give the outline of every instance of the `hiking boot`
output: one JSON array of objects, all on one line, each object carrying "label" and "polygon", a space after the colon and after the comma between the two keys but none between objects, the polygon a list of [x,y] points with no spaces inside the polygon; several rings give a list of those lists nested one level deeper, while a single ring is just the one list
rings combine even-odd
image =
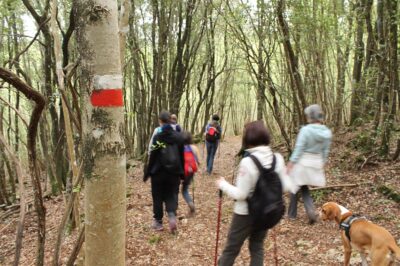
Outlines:
[{"label": "hiking boot", "polygon": [[151,226],[153,230],[157,231],[161,231],[163,230],[163,226],[161,222],[156,220],[153,220],[152,226]]},{"label": "hiking boot", "polygon": [[316,223],[317,221],[318,216],[316,215],[315,211],[311,211],[313,212],[307,212],[307,215],[309,219],[309,225],[312,225]]},{"label": "hiking boot", "polygon": [[309,225],[311,225],[315,224],[318,220],[319,219],[315,216],[314,216],[310,218],[309,219]]},{"label": "hiking boot", "polygon": [[171,234],[175,234],[177,230],[177,221],[175,216],[170,216],[169,219],[169,227]]},{"label": "hiking boot", "polygon": [[195,212],[195,207],[193,202],[189,202],[188,204],[190,212],[189,211],[190,216],[193,216]]}]

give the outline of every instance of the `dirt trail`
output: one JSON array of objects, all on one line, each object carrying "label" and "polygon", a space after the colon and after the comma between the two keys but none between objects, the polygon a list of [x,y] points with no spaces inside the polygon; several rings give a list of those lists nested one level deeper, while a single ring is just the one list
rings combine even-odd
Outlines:
[{"label": "dirt trail", "polygon": [[[240,137],[228,137],[222,144],[214,165],[215,173],[210,176],[198,173],[195,178],[195,195],[196,213],[195,217],[187,217],[188,207],[179,195],[178,226],[178,235],[172,235],[166,230],[160,233],[150,230],[152,218],[152,204],[150,192],[150,182],[142,183],[142,164],[137,164],[128,180],[127,219],[127,265],[206,265],[213,265],[214,257],[218,195],[214,179],[221,175],[226,177],[228,181],[232,181],[232,173],[235,167],[234,156],[240,146]],[[340,265],[343,259],[341,242],[337,225],[318,222],[313,226],[308,225],[303,206],[299,205],[298,219],[294,221],[283,220],[268,236],[265,242],[265,265],[274,265],[273,243],[271,235],[275,234],[278,249],[279,265]],[[398,204],[385,198],[374,190],[373,185],[362,185],[355,188],[315,192],[316,207],[329,200],[339,202],[357,213],[365,215],[375,222],[386,227],[399,241],[400,235],[400,210]],[[52,251],[58,226],[63,210],[61,196],[47,201],[47,228],[46,265],[50,265]],[[12,217],[4,221],[0,221],[0,265],[10,265],[13,259],[13,247],[17,219]],[[371,179],[372,173],[369,169],[355,173],[345,172],[330,164],[327,171],[328,185],[344,183],[361,183]],[[36,221],[31,211],[26,222],[21,265],[31,265],[34,261],[36,237]],[[232,214],[233,201],[225,196],[223,200],[222,212],[221,235],[219,249],[219,255],[224,246]],[[65,238],[62,250],[64,262],[70,252],[76,237],[76,232]],[[250,260],[246,242],[234,265],[248,265]],[[388,170],[392,175],[394,181],[399,175],[400,170],[397,164]],[[360,257],[354,254],[351,265],[360,265]],[[387,175],[378,169],[372,175]],[[167,230],[167,220],[164,216],[164,225]],[[204,171],[205,166],[203,162],[200,168]],[[199,145],[200,150],[203,151],[203,146]]]},{"label": "dirt trail", "polygon": [[[214,165],[215,173],[210,176],[199,173],[195,178],[195,190],[196,216],[192,218],[187,218],[188,207],[180,196],[178,214],[180,218],[177,237],[170,235],[167,230],[161,233],[156,233],[149,229],[152,215],[151,207],[150,184],[141,182],[140,175],[132,180],[133,192],[128,204],[128,231],[127,238],[128,242],[127,257],[129,265],[213,265],[216,231],[218,194],[215,184],[215,178],[221,175],[226,177],[228,181],[232,181],[232,172],[235,166],[234,156],[240,147],[241,137],[228,137],[222,144]],[[298,219],[294,221],[283,220],[275,229],[268,233],[268,237],[265,242],[265,265],[274,265],[273,242],[272,234],[275,234],[278,251],[279,265],[340,265],[343,259],[341,242],[337,225],[319,222],[313,226],[308,225],[303,206],[299,204],[299,210]],[[400,211],[394,202],[384,199],[379,195],[371,192],[371,188],[363,186],[351,189],[337,190],[330,194],[324,193],[317,194],[316,208],[328,200],[338,201],[350,208],[356,207],[358,212],[373,217],[379,213],[383,216],[387,215],[383,221],[377,222],[383,225],[399,239],[400,218]],[[225,196],[223,199],[221,233],[219,249],[219,255],[224,246],[232,214],[233,201]],[[248,265],[250,260],[246,242],[234,265]],[[328,169],[328,184],[335,184],[348,181],[335,179]],[[352,263],[361,262],[359,256],[355,254]],[[382,214],[381,203],[385,207]],[[164,224],[167,225],[167,219],[164,217]],[[201,150],[204,146],[198,145]],[[355,177],[352,181],[357,182]]]}]

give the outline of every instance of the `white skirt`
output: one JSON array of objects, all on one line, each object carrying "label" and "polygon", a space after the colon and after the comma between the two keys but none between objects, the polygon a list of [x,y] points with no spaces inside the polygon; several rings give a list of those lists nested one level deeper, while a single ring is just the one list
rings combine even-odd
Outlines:
[{"label": "white skirt", "polygon": [[326,181],[324,171],[324,164],[323,159],[321,154],[304,153],[301,157],[299,161],[294,165],[293,169],[290,174],[291,177],[294,183],[298,186],[308,185],[321,187],[326,185]]}]

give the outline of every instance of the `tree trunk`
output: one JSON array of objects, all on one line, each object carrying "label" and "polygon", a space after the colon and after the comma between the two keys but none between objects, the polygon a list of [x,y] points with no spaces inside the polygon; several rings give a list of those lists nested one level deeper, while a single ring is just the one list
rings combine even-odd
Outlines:
[{"label": "tree trunk", "polygon": [[363,26],[363,20],[365,0],[358,0],[356,7],[356,34],[355,45],[354,60],[352,78],[352,84],[351,107],[351,112],[350,123],[353,124],[357,119],[362,117],[362,106],[363,102],[362,100],[364,96],[360,82],[362,73],[362,64],[364,55],[364,51],[363,34],[364,33]]},{"label": "tree trunk", "polygon": [[262,120],[264,112],[265,100],[264,98],[266,85],[266,71],[264,63],[264,53],[265,31],[265,5],[264,1],[257,0],[258,22],[258,49],[257,64],[258,68],[257,79],[257,89],[256,93],[257,103],[257,120]]},{"label": "tree trunk", "polygon": [[81,64],[82,70],[80,82],[83,111],[82,110],[83,172],[85,180],[85,265],[125,265],[125,233],[126,199],[126,160],[124,140],[124,116],[121,67],[119,44],[118,39],[118,25],[117,0],[86,0],[84,1],[75,1],[79,11],[77,26],[77,40],[82,60]]},{"label": "tree trunk", "polygon": [[[346,73],[350,51],[350,47],[352,32],[352,28],[353,20],[351,14],[347,16],[348,22],[348,32],[344,42],[346,42],[344,50],[341,48],[342,46],[340,41],[341,37],[339,34],[338,23],[339,16],[336,12],[337,9],[335,5],[334,9],[335,11],[335,19],[336,35],[338,36],[336,41],[337,65],[336,93],[336,99],[334,105],[334,111],[333,118],[334,130],[338,131],[342,123],[343,112],[343,108],[345,104],[344,95],[345,91]],[[340,11],[344,8],[342,4]]]},{"label": "tree trunk", "polygon": [[383,106],[383,120],[381,141],[381,145],[380,150],[383,155],[388,155],[390,142],[391,133],[393,126],[394,117],[396,112],[396,93],[399,89],[398,66],[398,47],[397,20],[397,0],[386,0],[386,5],[387,15],[388,19],[386,24],[388,29],[388,36],[386,37],[388,50],[386,58],[388,58],[387,70],[388,80],[388,86],[384,86],[384,90],[385,90],[382,104]]},{"label": "tree trunk", "polygon": [[[62,66],[63,62],[62,55],[62,48],[61,39],[58,33],[57,28],[57,16],[58,10],[56,2],[52,2],[50,26],[54,41],[54,56],[56,63],[56,72],[58,88],[60,92],[61,96],[61,102],[64,126],[65,128],[65,137],[67,144],[67,150],[68,154],[69,162],[68,164],[72,171],[72,178],[68,183],[70,184],[68,194],[69,192],[71,198],[73,188],[72,184],[76,183],[79,174],[78,167],[78,162],[76,156],[74,147],[75,147],[73,139],[73,132],[71,124],[70,115],[69,111],[67,107],[67,98],[63,96],[65,96],[65,75]],[[71,220],[71,228],[80,227],[79,203],[79,199],[76,199],[74,203]],[[54,261],[55,265],[58,265],[58,261]]]},{"label": "tree trunk", "polygon": [[4,167],[5,165],[2,152],[0,155],[0,204],[12,205],[11,204],[11,200],[10,202],[6,186],[6,180],[5,169]]},{"label": "tree trunk", "polygon": [[293,50],[290,40],[289,28],[284,18],[284,0],[278,0],[277,12],[278,22],[280,30],[282,33],[284,50],[285,52],[287,66],[291,82],[291,86],[293,91],[293,98],[294,103],[299,119],[299,124],[304,124],[306,121],[303,111],[307,105],[306,99],[304,93],[304,88],[298,64],[298,60]]}]

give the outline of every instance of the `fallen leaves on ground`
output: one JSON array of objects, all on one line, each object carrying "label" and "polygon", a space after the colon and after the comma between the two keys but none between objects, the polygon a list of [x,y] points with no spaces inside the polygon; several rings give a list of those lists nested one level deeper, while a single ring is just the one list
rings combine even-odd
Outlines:
[{"label": "fallen leaves on ground", "polygon": [[[194,180],[196,213],[195,217],[189,217],[187,206],[180,195],[178,215],[178,235],[171,235],[168,231],[168,218],[164,217],[164,232],[154,232],[150,227],[152,220],[152,204],[150,190],[150,182],[142,183],[142,167],[138,162],[128,178],[127,204],[126,265],[186,265],[213,265],[216,239],[218,200],[218,192],[215,185],[215,179],[219,176],[224,176],[230,183],[233,178],[232,173],[236,166],[234,157],[240,146],[240,137],[228,137],[222,144],[215,161],[215,172],[210,176],[204,174],[204,162]],[[332,159],[327,168],[328,185],[348,183],[361,183],[356,187],[313,192],[316,208],[328,201],[336,201],[356,213],[366,216],[372,221],[383,226],[393,234],[396,240],[400,240],[400,212],[399,205],[378,192],[374,180],[378,179],[382,182],[389,183],[399,191],[399,175],[400,167],[398,163],[382,163],[377,167],[366,167],[361,170],[341,170],[338,160],[341,147],[335,147],[331,155]],[[265,265],[274,265],[274,250],[277,250],[279,265],[340,265],[343,260],[343,250],[337,224],[319,222],[309,226],[300,200],[298,218],[294,220],[283,219],[279,225],[269,232],[265,244]],[[64,209],[61,197],[46,200],[47,216],[46,265],[50,265],[59,222]],[[18,216],[14,216],[0,222],[0,265],[11,265],[14,255],[15,232]],[[32,211],[26,216],[21,265],[33,265],[36,253],[36,219]],[[233,201],[224,195],[222,205],[222,218],[218,254],[221,254],[227,236],[233,208]],[[77,234],[75,230],[71,235],[66,237],[62,247],[62,261],[65,263],[74,244]],[[248,265],[251,259],[245,242],[234,265]],[[361,260],[357,253],[353,251],[352,265],[358,265]],[[276,242],[272,240],[275,235]]]}]

